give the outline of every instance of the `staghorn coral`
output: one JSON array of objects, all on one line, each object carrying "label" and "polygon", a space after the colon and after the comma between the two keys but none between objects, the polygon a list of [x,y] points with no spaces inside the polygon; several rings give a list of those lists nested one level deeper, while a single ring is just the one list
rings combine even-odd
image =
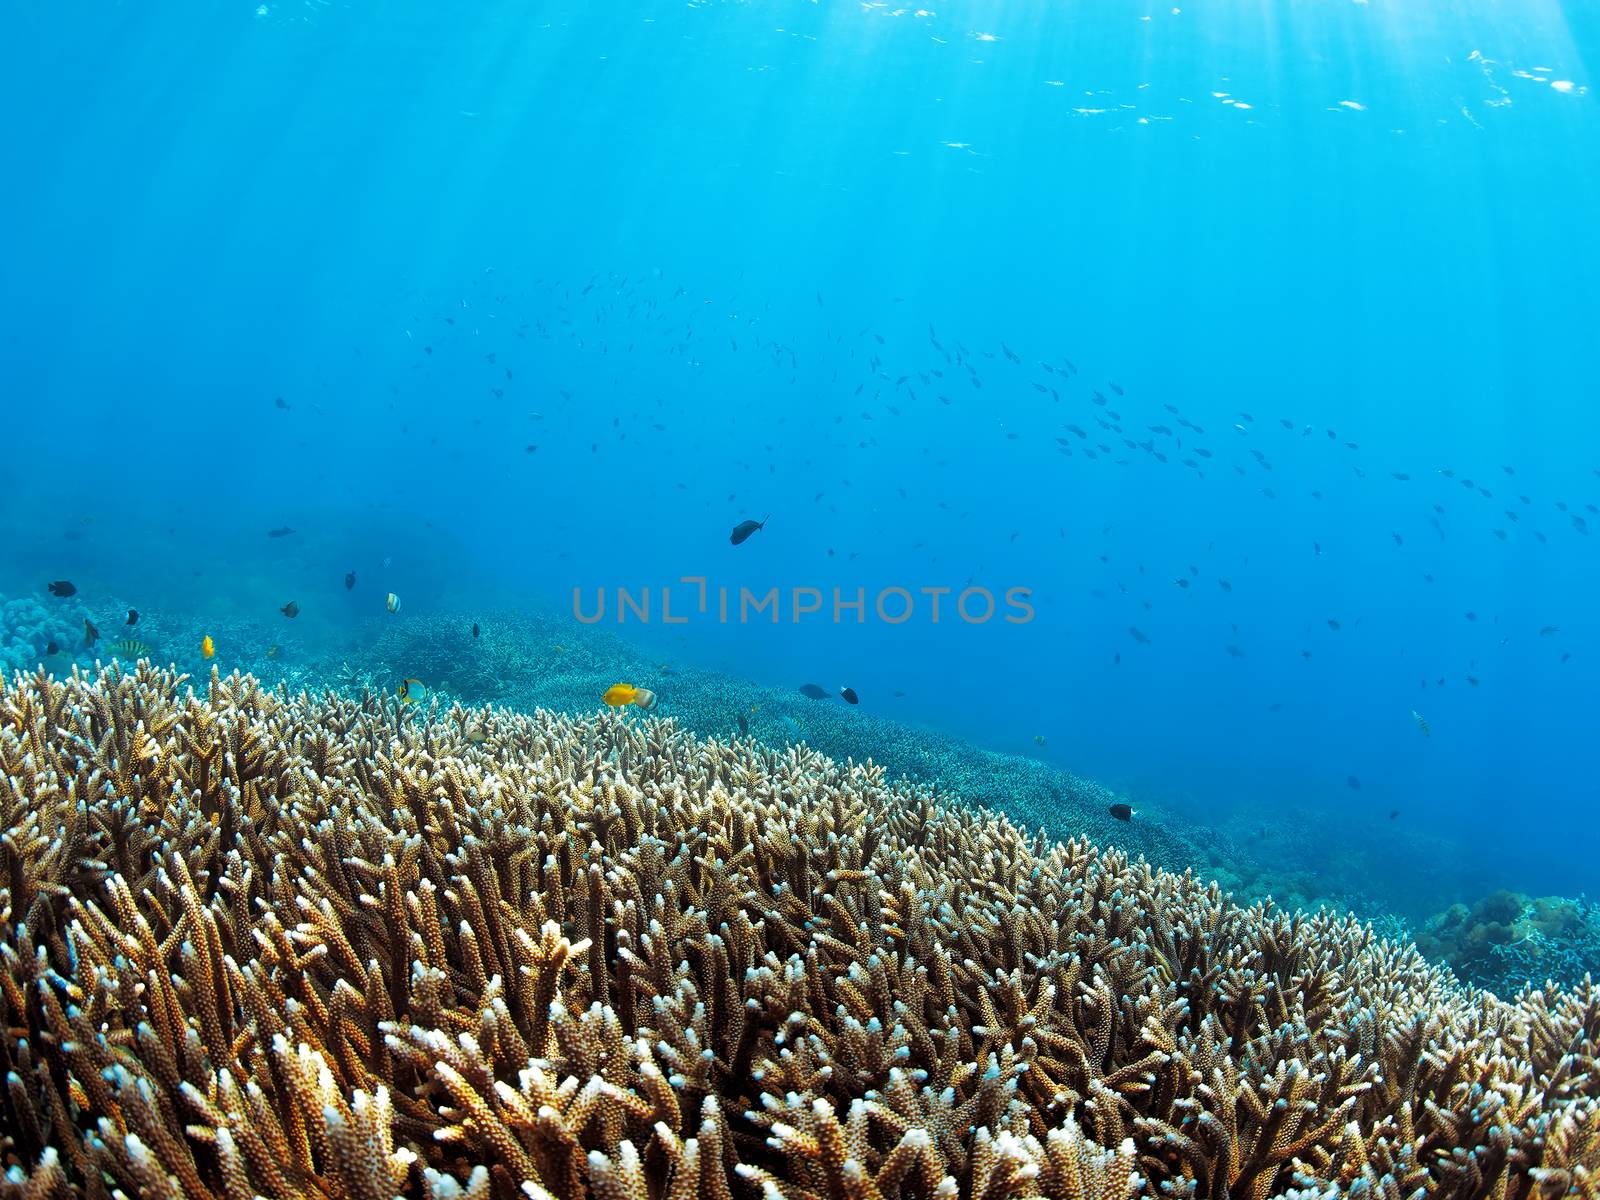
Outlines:
[{"label": "staghorn coral", "polygon": [[1077,841],[1050,842],[999,817],[886,784],[880,767],[684,735],[669,720],[395,706],[379,699],[264,692],[251,677],[213,674],[201,687],[142,663],[133,673],[14,676],[0,692],[0,1142],[3,1196],[331,1197],[827,1198],[1231,1196],[1532,1197],[1600,1191],[1600,989],[1529,991],[1508,1002],[1457,987],[1443,971],[1349,918],[1237,907],[1213,885]]}]

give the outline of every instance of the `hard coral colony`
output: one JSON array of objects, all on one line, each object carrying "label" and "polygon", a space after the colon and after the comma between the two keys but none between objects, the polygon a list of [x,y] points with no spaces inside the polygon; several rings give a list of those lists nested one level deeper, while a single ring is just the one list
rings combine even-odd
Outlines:
[{"label": "hard coral colony", "polygon": [[668,721],[603,712],[583,717],[434,708],[399,721],[385,699],[294,696],[214,673],[201,688],[146,665],[0,683],[0,907],[6,912],[0,951],[0,1132],[6,1196],[687,1198],[1060,1197],[1594,1196],[1600,1159],[1600,994],[1590,984],[1499,999],[1458,987],[1446,973],[1349,918],[1237,907],[1213,886],[1081,842],[1050,843],[991,813],[954,807],[806,749],[692,739]]}]

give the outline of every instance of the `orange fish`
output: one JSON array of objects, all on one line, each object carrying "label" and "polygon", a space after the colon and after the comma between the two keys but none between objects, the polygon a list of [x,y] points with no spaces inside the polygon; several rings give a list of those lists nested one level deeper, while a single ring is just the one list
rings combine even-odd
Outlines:
[{"label": "orange fish", "polygon": [[604,703],[613,707],[623,707],[631,704],[647,710],[655,706],[656,700],[655,693],[649,689],[625,683],[619,683],[609,687],[602,697]]},{"label": "orange fish", "polygon": [[634,685],[624,683],[617,683],[608,688],[603,695],[602,700],[607,706],[620,707],[634,703],[638,690]]},{"label": "orange fish", "polygon": [[213,640],[209,635],[204,635],[199,649],[203,658],[208,660],[214,657],[215,650]]}]

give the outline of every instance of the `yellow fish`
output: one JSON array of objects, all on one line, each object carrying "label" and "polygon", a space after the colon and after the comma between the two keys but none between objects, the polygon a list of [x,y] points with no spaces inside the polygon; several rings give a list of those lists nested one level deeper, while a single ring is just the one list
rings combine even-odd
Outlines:
[{"label": "yellow fish", "polygon": [[200,645],[200,651],[203,658],[208,660],[214,657],[215,650],[213,640],[209,635],[204,635]]},{"label": "yellow fish", "polygon": [[267,650],[266,655],[269,659],[276,658],[280,651],[280,645],[274,644]]},{"label": "yellow fish", "polygon": [[473,745],[485,745],[489,739],[489,735],[486,729],[480,725],[473,725],[466,732],[466,740]]},{"label": "yellow fish", "polygon": [[397,690],[397,696],[402,703],[415,703],[425,700],[428,694],[426,686],[419,680],[411,678],[403,679]]},{"label": "yellow fish", "polygon": [[620,707],[634,703],[639,689],[633,685],[624,683],[617,683],[608,688],[603,695],[602,700],[607,706]]},{"label": "yellow fish", "polygon": [[1046,744],[1046,739],[1044,735],[1040,734],[1033,735],[1035,741],[1038,745],[1042,746]]},{"label": "yellow fish", "polygon": [[391,613],[397,613],[401,606],[401,602],[398,596],[394,592],[387,593],[386,606],[387,610]]}]

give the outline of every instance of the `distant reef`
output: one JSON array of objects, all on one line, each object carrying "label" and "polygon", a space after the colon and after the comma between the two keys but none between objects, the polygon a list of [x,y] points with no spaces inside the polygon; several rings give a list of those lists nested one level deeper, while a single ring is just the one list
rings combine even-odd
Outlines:
[{"label": "distant reef", "polygon": [[1432,958],[1449,964],[1461,978],[1508,995],[1530,981],[1571,980],[1600,973],[1600,907],[1585,898],[1556,896],[1532,897],[1504,890],[1489,894],[1470,906],[1458,903],[1430,918],[1415,935],[1418,946]]}]

